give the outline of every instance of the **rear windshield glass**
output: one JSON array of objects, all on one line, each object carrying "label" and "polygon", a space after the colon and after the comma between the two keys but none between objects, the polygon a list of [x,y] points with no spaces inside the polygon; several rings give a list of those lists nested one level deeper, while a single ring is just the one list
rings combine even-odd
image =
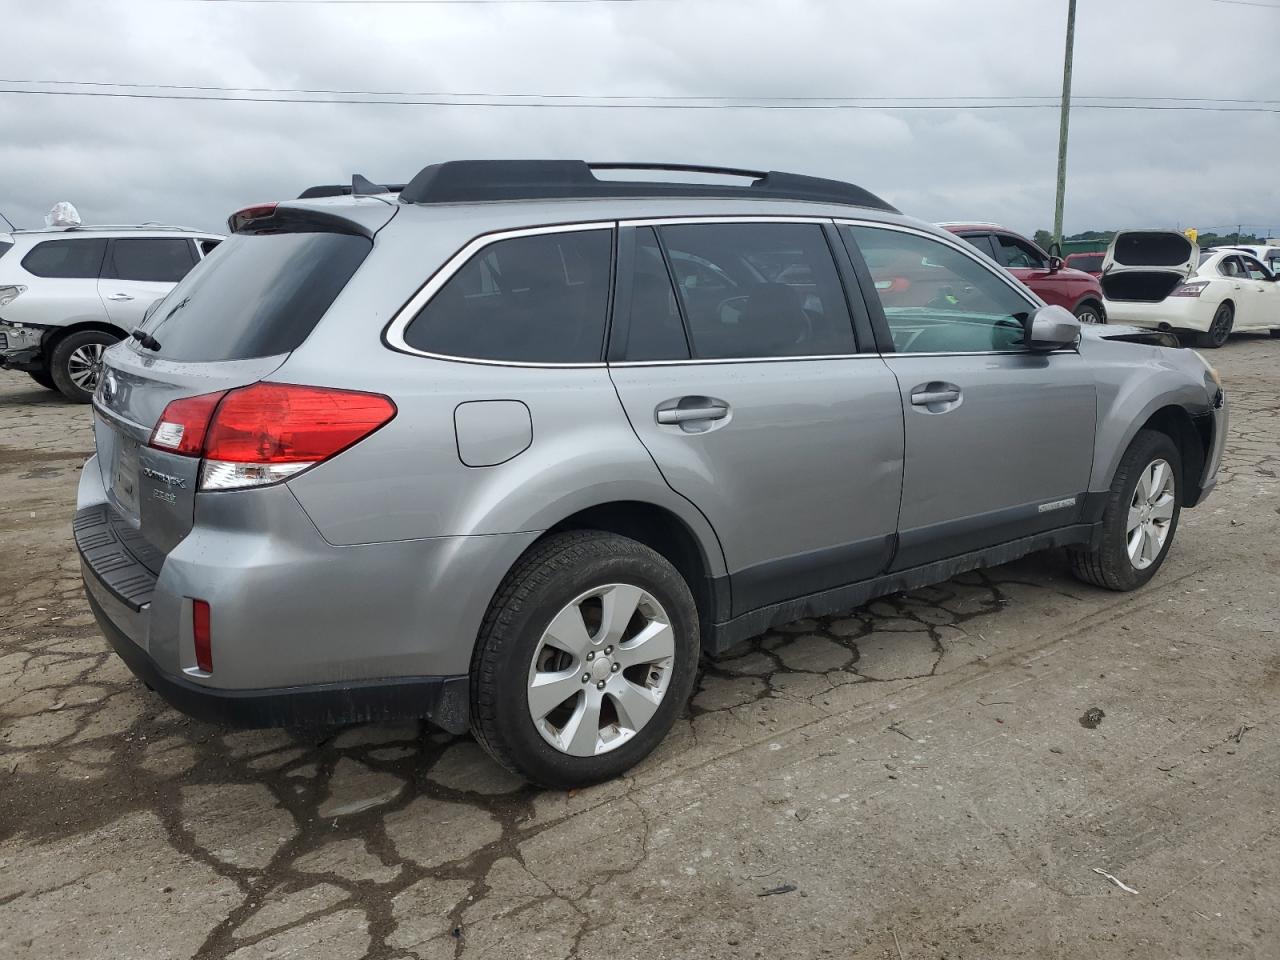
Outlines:
[{"label": "rear windshield glass", "polygon": [[291,352],[304,341],[371,250],[372,241],[362,236],[319,232],[234,236],[220,244],[172,290],[143,326],[159,345],[155,352],[159,357],[181,361],[213,361],[249,359]]}]

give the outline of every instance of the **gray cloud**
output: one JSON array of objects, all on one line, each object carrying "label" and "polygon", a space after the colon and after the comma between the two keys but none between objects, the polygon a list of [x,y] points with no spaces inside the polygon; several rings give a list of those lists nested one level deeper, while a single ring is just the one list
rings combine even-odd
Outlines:
[{"label": "gray cloud", "polygon": [[[852,96],[1052,95],[1059,90],[1065,1],[839,0],[691,0],[636,4],[472,6],[211,4],[150,0],[103,4],[82,0],[52,0],[6,13],[6,77],[237,86],[607,95]],[[1028,232],[1051,223],[1057,138],[1057,111],[777,111],[575,110],[181,102],[0,95],[0,209],[20,225],[36,225],[55,200],[72,200],[90,222],[166,221],[219,229],[230,211],[248,202],[293,196],[308,184],[346,179],[355,170],[383,180],[405,179],[429,161],[472,156],[553,156],[670,160],[793,170],[854,180],[926,219],[991,218]],[[1280,115],[1076,110],[1072,122],[1067,230],[1138,224],[1216,226],[1241,222],[1280,230]],[[1077,94],[1272,98],[1280,88],[1280,11],[1195,0],[1080,0],[1076,69]]]}]

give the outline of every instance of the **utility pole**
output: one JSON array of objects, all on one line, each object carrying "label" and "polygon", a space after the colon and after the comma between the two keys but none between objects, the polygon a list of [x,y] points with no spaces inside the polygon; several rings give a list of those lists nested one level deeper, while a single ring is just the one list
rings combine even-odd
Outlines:
[{"label": "utility pole", "polygon": [[1071,97],[1072,69],[1076,12],[1076,0],[1068,0],[1068,9],[1060,121],[1060,137],[1058,154],[1057,183],[1055,210],[1054,242],[1061,247],[1063,231],[1063,216],[1066,181],[1066,167]]}]

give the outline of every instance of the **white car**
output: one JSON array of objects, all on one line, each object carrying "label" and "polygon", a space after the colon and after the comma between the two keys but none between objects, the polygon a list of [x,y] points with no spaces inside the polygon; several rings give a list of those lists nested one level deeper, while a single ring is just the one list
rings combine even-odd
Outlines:
[{"label": "white car", "polygon": [[1203,252],[1183,234],[1166,230],[1133,230],[1117,233],[1105,255],[1101,280],[1109,322],[1194,334],[1198,346],[1216,348],[1224,344],[1232,332],[1258,331],[1280,336],[1280,280],[1257,259],[1237,249],[1211,249]]},{"label": "white car", "polygon": [[0,368],[26,371],[41,386],[58,390],[73,401],[88,402],[96,386],[102,351],[139,327],[149,306],[162,297],[221,241],[221,236],[180,227],[148,226],[80,226],[0,233]]}]

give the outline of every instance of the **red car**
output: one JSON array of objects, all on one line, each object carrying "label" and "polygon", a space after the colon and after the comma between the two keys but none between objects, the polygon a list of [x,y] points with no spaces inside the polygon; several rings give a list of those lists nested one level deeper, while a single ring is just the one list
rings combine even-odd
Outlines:
[{"label": "red car", "polygon": [[1065,258],[1064,262],[1067,267],[1087,273],[1100,280],[1102,273],[1102,268],[1105,258],[1105,252],[1082,252],[1070,254]]},{"label": "red car", "polygon": [[1032,241],[999,225],[982,223],[945,223],[939,225],[966,240],[986,255],[1005,267],[1046,303],[1066,307],[1083,323],[1106,323],[1106,317],[1101,287],[1097,278],[1087,273],[1065,266],[1061,259],[1046,253]]}]

